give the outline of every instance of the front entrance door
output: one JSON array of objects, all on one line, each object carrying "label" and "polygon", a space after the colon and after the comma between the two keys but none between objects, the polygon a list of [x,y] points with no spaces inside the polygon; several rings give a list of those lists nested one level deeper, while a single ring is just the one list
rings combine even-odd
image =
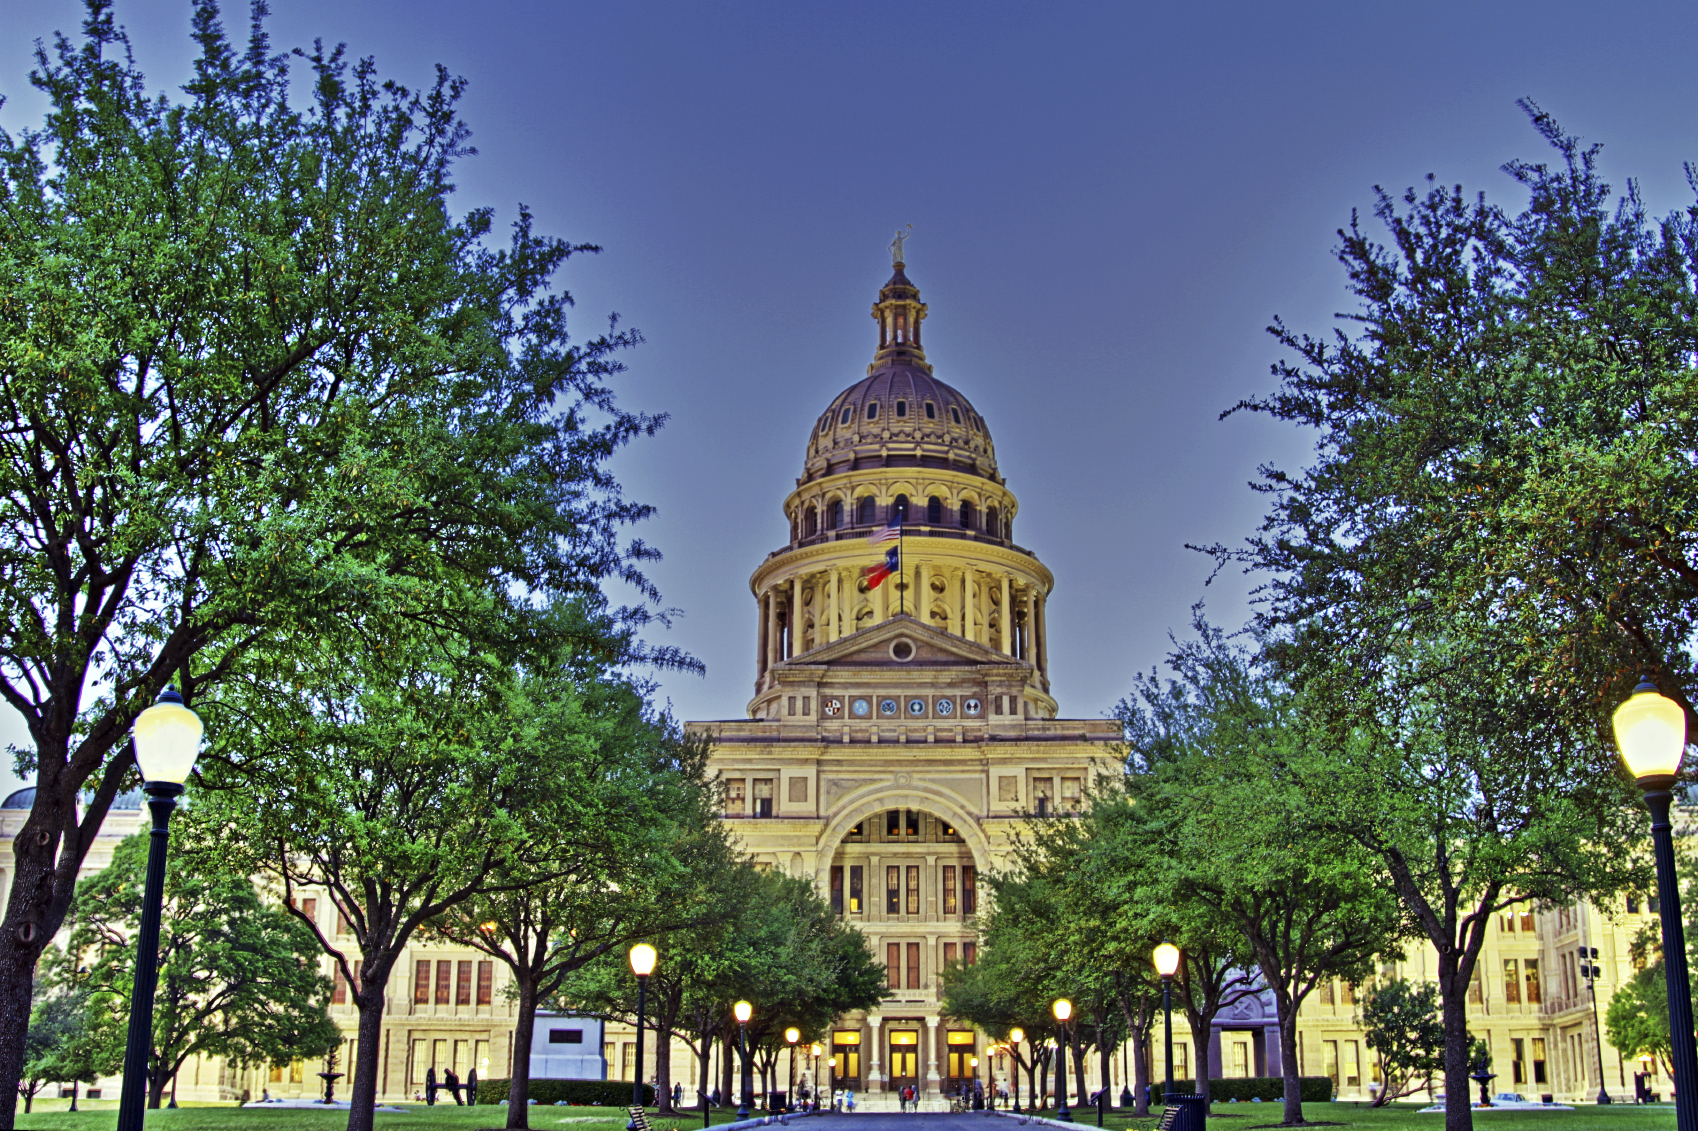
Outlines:
[{"label": "front entrance door", "polygon": [[908,1085],[918,1085],[918,1030],[892,1030],[889,1035],[889,1077],[888,1090],[894,1091]]},{"label": "front entrance door", "polygon": [[947,1073],[949,1089],[952,1093],[957,1091],[964,1085],[969,1085],[977,1076],[977,1068],[974,1062],[976,1057],[976,1036],[972,1030],[962,1031],[949,1031],[946,1037],[948,1050],[947,1063]]},{"label": "front entrance door", "polygon": [[833,1042],[831,1062],[831,1088],[836,1089],[861,1090],[860,1041],[861,1033],[857,1031],[840,1031],[833,1034]]}]

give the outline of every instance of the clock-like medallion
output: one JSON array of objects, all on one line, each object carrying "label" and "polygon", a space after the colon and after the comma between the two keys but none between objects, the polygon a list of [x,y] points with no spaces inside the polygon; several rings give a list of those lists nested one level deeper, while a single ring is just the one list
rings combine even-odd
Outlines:
[{"label": "clock-like medallion", "polygon": [[976,716],[980,714],[982,710],[982,702],[976,698],[969,698],[964,701],[963,706],[964,712],[970,716]]},{"label": "clock-like medallion", "polygon": [[910,715],[915,716],[923,716],[926,711],[926,702],[924,699],[916,698],[908,701],[908,710]]},{"label": "clock-like medallion", "polygon": [[885,698],[880,701],[879,708],[882,715],[887,716],[896,716],[898,709],[898,705],[896,700],[892,698]]},{"label": "clock-like medallion", "polygon": [[851,708],[853,714],[859,717],[866,717],[870,711],[870,704],[868,700],[864,698],[857,698],[852,701]]},{"label": "clock-like medallion", "polygon": [[946,698],[938,700],[935,705],[935,709],[938,715],[943,716],[948,716],[952,714],[954,707],[952,700]]}]

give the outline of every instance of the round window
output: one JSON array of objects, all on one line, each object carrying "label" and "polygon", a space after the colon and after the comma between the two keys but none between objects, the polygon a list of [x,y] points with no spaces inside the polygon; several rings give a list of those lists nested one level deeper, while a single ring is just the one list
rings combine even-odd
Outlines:
[{"label": "round window", "polygon": [[945,698],[937,701],[934,708],[939,716],[948,716],[952,714],[954,707],[952,700]]},{"label": "round window", "polygon": [[970,716],[976,716],[980,714],[982,710],[982,705],[981,701],[975,698],[969,698],[963,702],[963,709],[965,713]]},{"label": "round window", "polygon": [[856,716],[866,717],[870,711],[870,706],[869,701],[863,698],[858,698],[852,701],[851,709]]},{"label": "round window", "polygon": [[882,715],[887,716],[896,716],[898,709],[897,701],[891,698],[887,698],[880,701],[879,708]]},{"label": "round window", "polygon": [[903,639],[893,642],[890,648],[890,656],[899,662],[907,662],[912,659],[915,653],[915,648],[912,642]]},{"label": "round window", "polygon": [[924,699],[917,698],[909,700],[908,709],[910,715],[917,716],[921,716],[925,714],[926,710],[926,702]]}]

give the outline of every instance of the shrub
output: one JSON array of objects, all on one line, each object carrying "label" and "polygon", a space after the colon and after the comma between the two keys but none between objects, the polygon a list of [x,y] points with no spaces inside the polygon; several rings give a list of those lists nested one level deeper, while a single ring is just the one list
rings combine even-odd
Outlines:
[{"label": "shrub", "polygon": [[[1284,1097],[1284,1081],[1282,1077],[1255,1077],[1226,1079],[1210,1078],[1211,1099],[1215,1102],[1229,1102],[1234,1099],[1242,1103],[1258,1097],[1265,1102],[1282,1102]],[[1332,1083],[1329,1077],[1299,1077],[1301,1102],[1329,1102],[1332,1098]],[[1177,1091],[1187,1094],[1194,1091],[1195,1081],[1191,1079],[1176,1079],[1174,1085]],[[1162,1081],[1154,1081],[1155,1094],[1159,1096]]]},{"label": "shrub", "polygon": [[[620,1108],[631,1105],[632,1083],[621,1081],[562,1079],[531,1079],[528,1096],[540,1106],[549,1106],[563,1100],[570,1105],[583,1106],[599,1105]],[[510,1083],[506,1077],[479,1080],[477,1096],[479,1104],[498,1104],[507,1099]],[[656,1099],[653,1085],[644,1084],[644,1104],[653,1107]]]}]

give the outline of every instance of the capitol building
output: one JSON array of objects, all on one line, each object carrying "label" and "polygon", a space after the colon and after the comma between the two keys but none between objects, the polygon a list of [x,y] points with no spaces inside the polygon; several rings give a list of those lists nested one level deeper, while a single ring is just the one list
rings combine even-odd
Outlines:
[{"label": "capitol building", "polygon": [[[790,537],[755,566],[749,585],[756,681],[740,718],[688,724],[714,740],[711,768],[725,783],[725,818],[756,865],[811,879],[836,912],[863,932],[886,971],[886,999],[875,1009],[838,1018],[822,1041],[818,1086],[854,1089],[864,1107],[894,1106],[894,1092],[910,1084],[932,1099],[964,1082],[1006,1083],[1011,1066],[971,1024],[944,1014],[939,975],[949,964],[975,962],[986,875],[1008,867],[1016,835],[1031,815],[1077,812],[1091,774],[1117,766],[1121,731],[1111,718],[1063,718],[1051,683],[1046,609],[1056,580],[1034,552],[1015,541],[1021,505],[1000,473],[990,424],[960,390],[937,377],[922,345],[927,308],[899,260],[872,307],[877,342],[866,375],[824,401],[818,417],[797,423],[801,471],[780,501]],[[1634,973],[1628,942],[1656,907],[1632,898],[1607,910],[1582,903],[1495,916],[1468,1002],[1470,1030],[1490,1045],[1497,1089],[1589,1101],[1602,1081],[1618,1101],[1631,1098],[1634,1071],[1650,1068],[1652,1090],[1670,1094],[1659,1066],[1631,1064],[1598,1043],[1592,1003],[1577,975],[1579,947],[1598,948],[1597,1013]],[[472,950],[417,939],[396,967],[387,995],[378,1078],[379,1100],[410,1101],[429,1072],[508,1076],[516,1015],[503,966]],[[1297,1051],[1303,1074],[1332,1077],[1339,1098],[1368,1101],[1377,1078],[1357,1015],[1355,986],[1330,982],[1308,998],[1298,1018]],[[317,1094],[321,1062],[246,1067],[194,1057],[180,1071],[174,1095],[197,1102]],[[1211,1077],[1276,1074],[1280,1040],[1271,1002],[1248,999],[1217,1018],[1208,1043]],[[639,1067],[629,1025],[580,1026],[585,1075],[655,1078],[655,1041]],[[116,841],[142,825],[140,806],[114,808],[84,866],[85,876],[106,866]],[[329,1010],[345,1036],[338,1067],[352,1063],[358,1016],[339,982]],[[1433,981],[1438,966],[1430,948],[1417,947],[1382,972]],[[689,1048],[677,1041],[664,1051],[691,1104],[699,1072]],[[28,790],[0,804],[0,835],[16,836],[28,813]],[[303,907],[331,938],[341,929],[329,901],[302,891]],[[1190,1035],[1176,1016],[1176,1074],[1192,1075]],[[563,1021],[541,1018],[532,1074],[549,1074],[549,1037],[539,1031]],[[1109,1057],[1115,1094],[1130,1080],[1128,1047]],[[897,569],[874,586],[866,572],[895,548]],[[729,1090],[729,1067],[718,1057],[713,1077]],[[1096,1053],[1086,1067],[1092,1086],[1103,1077]],[[90,1093],[116,1097],[116,1078]],[[10,869],[0,869],[0,900],[7,896]]]}]

